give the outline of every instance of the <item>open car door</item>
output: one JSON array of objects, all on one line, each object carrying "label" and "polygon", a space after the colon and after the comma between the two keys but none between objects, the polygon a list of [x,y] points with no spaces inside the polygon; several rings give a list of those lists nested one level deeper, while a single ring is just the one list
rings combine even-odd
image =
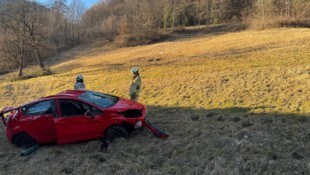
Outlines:
[{"label": "open car door", "polygon": [[56,129],[57,143],[60,144],[64,144],[83,141],[93,139],[99,138],[102,134],[100,132],[99,123],[96,119],[96,116],[90,116],[89,114],[91,106],[85,103],[78,101],[74,100],[70,100],[64,99],[66,100],[58,100],[59,116],[54,121]]}]

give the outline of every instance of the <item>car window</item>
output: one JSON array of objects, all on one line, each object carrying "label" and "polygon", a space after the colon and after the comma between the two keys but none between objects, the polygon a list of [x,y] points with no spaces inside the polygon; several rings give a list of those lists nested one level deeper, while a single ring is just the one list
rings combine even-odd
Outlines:
[{"label": "car window", "polygon": [[108,108],[116,104],[119,100],[119,98],[118,97],[106,94],[104,94],[97,92],[88,91],[79,96],[79,98],[84,100],[92,104],[98,105],[99,106],[103,108]]},{"label": "car window", "polygon": [[45,101],[36,103],[28,106],[27,107],[23,107],[23,111],[25,115],[44,115],[53,114],[53,101],[51,100],[47,101]]},{"label": "car window", "polygon": [[91,112],[95,114],[99,114],[101,111],[85,103],[73,100],[60,100],[59,103],[61,111],[61,116],[63,117],[74,116],[78,116],[85,115],[88,113],[86,112]]}]

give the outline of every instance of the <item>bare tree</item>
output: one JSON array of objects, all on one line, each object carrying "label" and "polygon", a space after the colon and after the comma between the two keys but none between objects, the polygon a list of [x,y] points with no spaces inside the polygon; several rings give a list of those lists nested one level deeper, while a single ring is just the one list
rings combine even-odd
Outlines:
[{"label": "bare tree", "polygon": [[66,4],[66,0],[52,0],[50,6],[51,12],[49,15],[49,26],[51,30],[52,35],[50,39],[52,40],[52,42],[56,43],[56,46],[61,48],[64,45],[66,45],[66,40],[67,36],[66,31],[67,33],[67,22],[65,18],[65,15],[68,9]]},{"label": "bare tree", "polygon": [[27,19],[24,23],[30,38],[29,42],[31,47],[33,48],[37,61],[38,64],[41,69],[45,68],[40,51],[41,47],[42,48],[48,47],[46,46],[46,42],[50,36],[49,37],[49,32],[47,24],[47,9],[43,6],[40,5],[36,3],[24,3],[25,6],[21,8],[24,8],[28,10],[24,13],[27,15]]},{"label": "bare tree", "polygon": [[76,40],[80,40],[81,32],[80,28],[80,24],[82,16],[85,11],[86,8],[84,3],[80,0],[72,0],[68,7],[68,12],[67,10],[66,16],[69,22],[69,35],[71,39],[71,40],[75,41]]},{"label": "bare tree", "polygon": [[[25,63],[26,55],[30,55],[35,57],[38,65],[41,69],[45,68],[42,57],[41,50],[48,48],[49,30],[47,24],[47,13],[50,11],[45,7],[40,5],[34,2],[31,2],[24,0],[5,1],[1,6],[0,13],[1,27],[4,32],[5,38],[2,43],[2,51],[6,53],[6,55],[19,60],[19,75],[22,76],[22,69]],[[17,53],[12,53],[15,51]]]},{"label": "bare tree", "polygon": [[25,61],[27,55],[28,47],[29,35],[27,35],[27,30],[24,24],[27,20],[27,16],[21,7],[24,5],[25,1],[14,1],[14,3],[5,2],[1,5],[0,10],[0,17],[1,15],[0,21],[1,27],[5,34],[1,44],[2,46],[1,51],[8,57],[10,57],[12,62],[17,62],[19,70],[18,72],[18,76],[23,76],[23,69]]}]

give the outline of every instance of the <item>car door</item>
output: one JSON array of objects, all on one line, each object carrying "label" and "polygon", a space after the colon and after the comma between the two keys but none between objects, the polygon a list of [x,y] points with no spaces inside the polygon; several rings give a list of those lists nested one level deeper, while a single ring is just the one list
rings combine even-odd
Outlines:
[{"label": "car door", "polygon": [[64,144],[83,141],[87,140],[94,139],[101,137],[102,133],[100,133],[100,127],[99,123],[96,118],[99,116],[98,110],[93,116],[90,115],[94,108],[93,106],[77,100],[65,99],[58,99],[58,107],[60,112],[58,117],[54,120],[55,122],[57,141],[58,144]]},{"label": "car door", "polygon": [[25,121],[24,122],[23,126],[26,132],[32,136],[37,142],[42,143],[48,143],[55,142],[56,140],[56,132],[54,122],[54,118],[56,115],[56,111],[55,100],[45,100],[47,101],[42,101],[22,107],[23,115],[24,113],[23,117],[25,120],[21,119],[21,122]]}]

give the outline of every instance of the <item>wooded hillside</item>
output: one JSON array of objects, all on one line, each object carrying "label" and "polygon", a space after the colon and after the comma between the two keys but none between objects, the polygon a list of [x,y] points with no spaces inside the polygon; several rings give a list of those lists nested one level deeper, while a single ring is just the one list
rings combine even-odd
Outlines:
[{"label": "wooded hillside", "polygon": [[84,42],[91,42],[99,40],[106,40],[115,42],[118,46],[130,46],[146,44],[159,40],[175,30],[187,26],[209,25],[227,23],[246,23],[249,27],[260,28],[279,27],[283,26],[304,27],[310,27],[310,0],[102,0],[87,10],[85,6],[80,0],[74,0],[69,4],[64,0],[53,0],[48,4],[39,4],[35,2],[26,0],[2,0],[0,8],[0,73],[4,73],[19,68],[18,75],[23,77],[23,68],[29,65],[38,64],[43,71],[50,71],[44,67],[44,59],[53,55],[62,50]]}]

